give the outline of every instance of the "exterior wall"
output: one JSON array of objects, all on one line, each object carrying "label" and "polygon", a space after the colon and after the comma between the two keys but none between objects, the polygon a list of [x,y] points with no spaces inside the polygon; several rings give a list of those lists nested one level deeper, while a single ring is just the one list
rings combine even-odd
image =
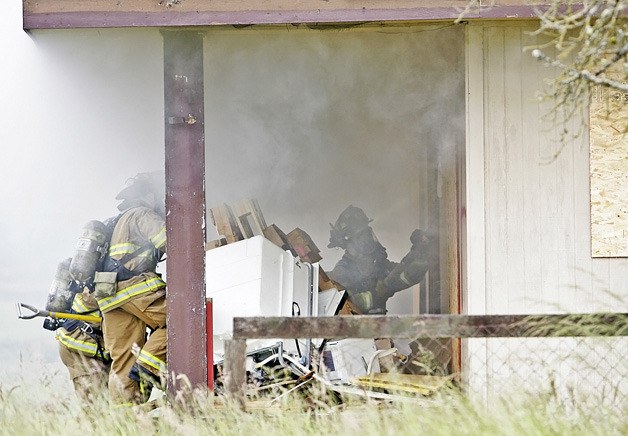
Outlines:
[{"label": "exterior wall", "polygon": [[[628,258],[592,259],[590,246],[589,141],[587,128],[581,129],[579,137],[566,145],[555,160],[550,159],[559,146],[557,133],[562,126],[543,121],[549,106],[538,102],[535,95],[551,72],[522,50],[536,41],[526,33],[533,29],[534,23],[502,23],[469,24],[467,39],[467,81],[468,97],[466,187],[467,228],[465,286],[463,312],[470,314],[495,314],[610,311],[628,311]],[[576,120],[567,126],[573,132],[580,131]]]},{"label": "exterior wall", "polygon": [[[522,50],[537,41],[527,33],[533,29],[534,23],[486,23],[468,25],[466,57],[467,102],[466,197],[466,220],[463,224],[463,314],[507,314],[608,311],[626,312],[628,308],[628,258],[591,258],[588,128],[579,128],[577,119],[567,124],[570,131],[580,133],[579,137],[566,145],[555,160],[550,159],[558,148],[557,133],[563,126],[542,121],[549,107],[534,97],[551,72]],[[605,401],[614,393],[625,396],[628,388],[621,378],[628,358],[625,338],[602,340],[595,338],[565,339],[476,339],[463,341],[463,369],[471,390],[490,400],[508,388],[517,393],[523,389],[547,392],[551,382],[562,399],[572,392],[583,393],[590,399]]]}]

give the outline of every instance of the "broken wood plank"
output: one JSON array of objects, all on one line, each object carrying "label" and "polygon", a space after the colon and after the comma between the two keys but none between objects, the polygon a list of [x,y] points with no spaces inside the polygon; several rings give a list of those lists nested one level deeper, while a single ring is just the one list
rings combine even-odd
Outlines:
[{"label": "broken wood plank", "polygon": [[335,288],[335,289],[339,289],[336,285],[329,277],[323,269],[319,267],[319,291],[323,291]]},{"label": "broken wood plank", "polygon": [[[259,204],[256,199],[243,199],[236,203],[231,205],[233,212],[238,219],[238,223],[243,234],[245,235],[248,233],[244,231],[243,226],[249,226],[253,236],[262,235],[264,230],[267,226]],[[244,219],[244,223],[240,221]]]},{"label": "broken wood plank", "polygon": [[363,315],[362,311],[356,304],[351,301],[350,296],[344,303],[339,312],[339,315],[344,315],[348,316],[357,315]]},{"label": "broken wood plank", "polygon": [[252,215],[249,211],[245,214],[237,217],[237,222],[242,233],[245,238],[250,238],[254,236],[259,235],[259,229],[256,233],[257,228],[254,224],[253,226],[251,220]]},{"label": "broken wood plank", "polygon": [[210,217],[217,230],[218,234],[226,239],[227,243],[232,243],[245,239],[237,223],[235,216],[231,208],[226,203],[210,209]]},{"label": "broken wood plank", "polygon": [[263,232],[264,236],[270,241],[284,250],[289,251],[296,257],[298,256],[296,252],[291,247],[286,234],[277,226],[275,224],[271,224],[271,225],[265,228]]},{"label": "broken wood plank", "polygon": [[226,238],[221,238],[219,239],[210,241],[206,243],[206,248],[205,246],[206,251],[228,244]]},{"label": "broken wood plank", "polygon": [[301,260],[305,262],[314,263],[319,262],[323,258],[319,255],[320,251],[311,238],[306,232],[299,228],[296,228],[288,234],[287,237],[290,245],[298,255]]}]

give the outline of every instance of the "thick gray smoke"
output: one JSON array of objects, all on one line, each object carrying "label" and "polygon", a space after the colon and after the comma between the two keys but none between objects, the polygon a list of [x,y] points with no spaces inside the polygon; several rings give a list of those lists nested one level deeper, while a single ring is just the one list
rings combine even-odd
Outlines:
[{"label": "thick gray smoke", "polygon": [[125,29],[39,31],[28,34],[21,29],[21,1],[18,8],[0,13],[0,32],[3,42],[3,61],[0,65],[0,93],[3,97],[0,171],[3,177],[0,193],[2,207],[0,265],[0,380],[8,373],[38,368],[36,375],[41,374],[41,366],[30,362],[59,362],[53,333],[42,329],[42,318],[30,321],[17,320],[14,303],[20,301],[43,307],[58,263],[64,258],[72,256],[83,224],[92,219],[104,219],[117,213],[115,196],[124,186],[126,179],[140,172],[163,168],[163,58],[162,37],[156,29],[132,30]]},{"label": "thick gray smoke", "polygon": [[[275,223],[287,233],[298,226],[308,232],[322,251],[322,266],[330,271],[343,252],[326,248],[330,226],[349,203],[361,207],[373,220],[372,225],[380,241],[388,250],[389,259],[399,261],[410,248],[409,237],[413,229],[436,225],[440,183],[437,172],[455,164],[455,149],[464,139],[464,36],[462,27],[410,27],[350,30],[299,30],[289,29],[230,31],[209,30],[205,40],[206,138],[207,185],[208,207],[249,197],[258,198],[268,223]],[[408,293],[397,305],[389,303],[389,309],[407,312],[412,300]]]},{"label": "thick gray smoke", "polygon": [[[342,252],[326,249],[330,224],[349,203],[361,207],[373,219],[372,226],[392,260],[399,261],[409,248],[412,229],[427,226],[433,219],[433,200],[438,193],[437,167],[453,164],[451,148],[461,140],[463,125],[463,32],[452,27],[439,30],[411,27],[348,31],[289,30],[285,29],[209,30],[205,39],[205,54],[207,194],[209,206],[251,197],[258,199],[268,222],[289,231],[298,226],[309,233],[322,251],[324,268],[331,269]],[[135,173],[163,168],[164,151],[163,106],[163,40],[157,29],[61,30],[24,33],[21,27],[21,3],[8,6],[0,17],[0,34],[6,43],[0,70],[0,85],[5,103],[0,134],[3,151],[0,167],[5,181],[0,189],[3,215],[0,230],[0,365],[5,372],[32,360],[58,362],[52,333],[41,329],[41,322],[16,320],[13,304],[16,300],[42,306],[59,260],[72,255],[82,224],[92,219],[104,219],[116,213],[115,195]]]}]

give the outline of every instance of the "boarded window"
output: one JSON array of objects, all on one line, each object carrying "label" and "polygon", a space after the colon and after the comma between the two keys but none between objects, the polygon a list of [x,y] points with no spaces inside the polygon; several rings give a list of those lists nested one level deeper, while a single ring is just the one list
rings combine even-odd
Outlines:
[{"label": "boarded window", "polygon": [[[628,257],[628,101],[628,93],[596,86],[590,108],[590,161],[591,195],[591,245],[593,257]],[[613,71],[608,76],[620,81],[623,76],[620,71]]]}]

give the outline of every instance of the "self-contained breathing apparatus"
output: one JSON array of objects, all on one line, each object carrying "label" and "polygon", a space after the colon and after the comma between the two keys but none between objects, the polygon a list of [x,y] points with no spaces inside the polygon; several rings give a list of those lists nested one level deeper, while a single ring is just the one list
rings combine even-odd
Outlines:
[{"label": "self-contained breathing apparatus", "polygon": [[[95,220],[90,221],[84,225],[73,257],[65,259],[58,265],[47,299],[45,309],[52,312],[71,313],[76,313],[72,308],[74,299],[85,289],[93,291],[95,274],[102,266],[108,251],[109,241],[118,217],[103,222]],[[44,329],[55,331],[62,327],[66,333],[62,335],[71,334],[78,329],[94,342],[96,349],[96,353],[88,356],[100,359],[107,363],[110,359],[104,349],[102,341],[102,333],[99,328],[84,321],[71,319],[45,318],[43,325]]]},{"label": "self-contained breathing apparatus", "polygon": [[[112,235],[118,221],[123,213],[101,222],[96,220],[90,221],[84,225],[76,246],[74,256],[63,260],[58,266],[47,297],[46,310],[52,312],[75,313],[72,307],[74,300],[78,294],[86,290],[97,298],[102,298],[115,294],[117,281],[126,280],[143,272],[130,270],[124,266],[125,263],[148,250],[155,249],[151,243],[143,245],[133,252],[127,254],[118,260],[109,256],[109,248]],[[106,362],[109,358],[102,345],[102,331],[94,325],[80,320],[68,319],[46,318],[43,324],[44,329],[55,331],[61,327],[70,334],[78,329],[93,340],[97,347],[97,351],[94,356]],[[154,256],[159,260],[162,252],[155,252]]]},{"label": "self-contained breathing apparatus", "polygon": [[58,266],[54,279],[47,298],[46,310],[58,312],[69,312],[75,294],[81,292],[86,289],[98,298],[103,298],[115,295],[117,282],[127,280],[144,272],[125,268],[127,262],[147,251],[154,250],[153,255],[158,263],[164,254],[159,251],[149,242],[139,247],[131,253],[127,253],[121,259],[115,259],[109,256],[109,247],[114,228],[123,213],[102,222],[93,220],[86,223],[79,238],[73,258],[64,259]]},{"label": "self-contained breathing apparatus", "polygon": [[103,222],[95,220],[90,221],[84,225],[73,257],[65,259],[58,265],[52,285],[49,291],[45,310],[60,312],[68,312],[71,308],[72,302],[75,294],[81,292],[86,288],[92,293],[94,289],[94,278],[97,271],[102,271],[105,259],[108,253],[109,241],[119,217],[118,215]]},{"label": "self-contained breathing apparatus", "polygon": [[60,312],[65,312],[70,309],[75,293],[76,295],[77,290],[70,274],[69,270],[72,258],[68,258],[60,262],[58,266],[52,283],[48,293],[47,301],[45,306],[46,310]]}]

